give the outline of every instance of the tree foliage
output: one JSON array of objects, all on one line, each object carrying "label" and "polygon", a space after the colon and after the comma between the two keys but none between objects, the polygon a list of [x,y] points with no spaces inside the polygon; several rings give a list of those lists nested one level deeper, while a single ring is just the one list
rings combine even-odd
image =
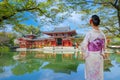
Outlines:
[{"label": "tree foliage", "polygon": [[[102,11],[106,13],[106,15],[109,14],[110,16],[111,17],[105,16],[103,16],[104,19],[108,19],[104,22],[104,25],[107,31],[118,37],[120,37],[120,0],[100,0],[98,1],[96,0],[96,2],[102,5],[104,9]],[[106,8],[110,9],[108,10],[104,8]]]},{"label": "tree foliage", "polygon": [[[88,0],[49,0],[38,2],[40,0],[2,0],[0,3],[0,25],[1,25],[0,27],[2,27],[2,25],[9,24],[18,25],[23,21],[28,19],[30,18],[25,18],[24,16],[26,12],[29,12],[34,15],[34,18],[35,20],[40,16],[42,16],[42,18],[40,17],[40,19],[39,24],[42,25],[51,24],[58,25],[56,24],[60,23],[66,19],[74,12],[78,14],[84,14],[84,16],[82,16],[82,20],[84,20],[85,22],[89,15],[96,14],[98,14],[100,17],[102,21],[101,25],[110,33],[112,33],[114,35],[119,37],[120,35],[120,0],[92,0],[94,1]],[[86,25],[87,26],[89,26],[87,22]]]},{"label": "tree foliage", "polygon": [[66,0],[68,1],[63,0],[66,2],[66,6],[67,4],[71,4],[71,9],[72,7],[73,11],[75,11],[81,14],[84,14],[83,19],[83,20],[87,21],[87,19],[89,15],[98,14],[100,16],[101,20],[101,26],[103,26],[108,33],[112,33],[112,35],[114,35],[118,37],[120,37],[120,0],[92,0],[94,1],[88,0],[80,0],[82,1],[78,0]]},{"label": "tree foliage", "polygon": [[[14,44],[13,41],[16,38],[16,35],[12,34],[12,33],[0,32],[0,46],[3,46],[4,47],[4,46],[10,46]],[[5,45],[3,46],[3,45]]]},{"label": "tree foliage", "polygon": [[28,34],[32,34],[31,33],[39,36],[40,35],[40,31],[39,27],[29,26],[27,26],[23,24],[19,24],[13,27],[13,29],[18,33],[22,35]]}]

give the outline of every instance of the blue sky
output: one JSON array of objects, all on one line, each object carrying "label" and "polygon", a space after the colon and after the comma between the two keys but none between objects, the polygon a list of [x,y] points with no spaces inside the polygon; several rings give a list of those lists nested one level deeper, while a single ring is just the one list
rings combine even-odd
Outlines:
[{"label": "blue sky", "polygon": [[24,15],[25,18],[27,18],[29,19],[22,22],[20,23],[28,25],[32,25],[36,27],[37,26],[39,26],[38,22],[35,21],[34,16],[34,15],[29,12],[25,12]]}]

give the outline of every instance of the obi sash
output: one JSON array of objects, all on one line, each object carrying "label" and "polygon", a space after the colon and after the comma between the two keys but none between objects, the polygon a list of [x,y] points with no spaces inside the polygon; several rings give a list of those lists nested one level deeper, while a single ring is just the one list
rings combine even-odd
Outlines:
[{"label": "obi sash", "polygon": [[105,39],[102,39],[98,38],[88,43],[88,51],[102,51],[102,47],[103,49],[105,44]]}]

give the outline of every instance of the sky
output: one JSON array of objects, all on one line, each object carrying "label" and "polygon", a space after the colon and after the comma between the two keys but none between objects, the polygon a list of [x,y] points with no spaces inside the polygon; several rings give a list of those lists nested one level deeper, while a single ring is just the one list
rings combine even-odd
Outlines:
[{"label": "sky", "polygon": [[[85,34],[89,29],[90,31],[91,27],[86,27],[85,23],[86,25],[86,22],[81,20],[83,15],[84,14],[79,14],[75,12],[72,12],[70,17],[69,17],[63,21],[63,22],[56,25],[51,24],[47,24],[43,26],[41,26],[40,30],[43,31],[50,31],[54,29],[54,27],[64,27],[69,26],[71,30],[77,30],[75,31],[79,34]],[[28,12],[26,12],[24,16],[24,17],[28,18],[29,16],[29,19],[21,23],[28,25],[39,26],[39,22],[40,22],[42,18],[46,18],[44,16],[40,17],[42,16],[38,16],[36,20],[38,21],[36,22],[33,17],[33,16],[34,15]],[[89,16],[87,20],[86,18],[87,24],[89,22],[90,16]],[[58,14],[58,16],[60,15],[62,14]]]},{"label": "sky", "polygon": [[[53,30],[54,27],[62,27],[69,26],[71,30],[77,30],[75,31],[79,34],[84,34],[84,31],[88,30],[90,28],[86,28],[84,24],[85,24],[85,23],[86,22],[81,20],[82,14],[78,14],[74,12],[71,14],[73,16],[69,17],[66,19],[61,23],[57,25],[54,25],[56,26],[49,24],[51,25],[46,25],[42,27],[41,26],[41,30],[45,31],[52,30]],[[83,26],[80,25],[82,25],[83,23]]]}]

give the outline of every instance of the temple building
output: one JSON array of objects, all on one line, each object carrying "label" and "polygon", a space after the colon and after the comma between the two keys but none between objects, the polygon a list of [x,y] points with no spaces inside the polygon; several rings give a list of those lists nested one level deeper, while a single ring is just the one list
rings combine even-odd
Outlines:
[{"label": "temple building", "polygon": [[51,46],[49,47],[54,46],[52,47],[57,46],[72,46],[73,45],[72,38],[73,40],[73,36],[75,36],[77,34],[75,30],[71,30],[70,27],[55,27],[54,30],[50,31],[43,31],[42,33],[47,35],[50,37],[44,38],[40,38],[33,34],[31,34],[25,35],[25,36],[18,39],[19,44],[20,48],[41,48],[47,46]]}]

